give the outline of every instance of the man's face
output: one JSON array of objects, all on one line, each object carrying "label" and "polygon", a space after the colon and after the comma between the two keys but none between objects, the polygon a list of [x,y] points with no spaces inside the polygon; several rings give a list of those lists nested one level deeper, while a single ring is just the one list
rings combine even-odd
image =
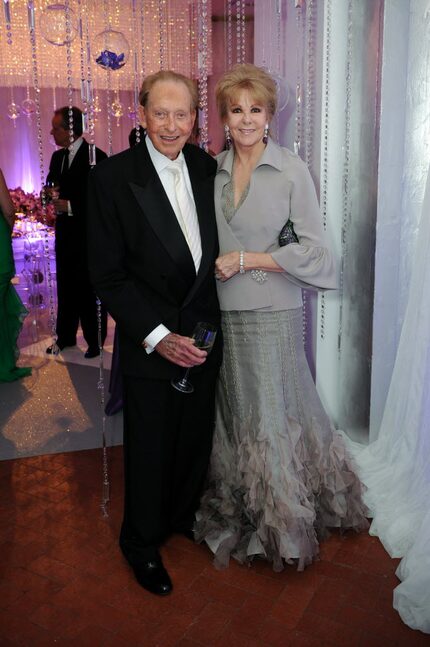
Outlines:
[{"label": "man's face", "polygon": [[62,119],[61,115],[54,115],[52,121],[52,128],[50,133],[53,137],[56,145],[62,147],[68,147],[70,143],[70,131],[64,128]]},{"label": "man's face", "polygon": [[180,81],[157,81],[150,90],[146,106],[140,108],[140,117],[141,123],[155,148],[164,155],[173,160],[177,157],[191,134],[197,112],[191,109],[191,97],[188,89],[185,84]]}]

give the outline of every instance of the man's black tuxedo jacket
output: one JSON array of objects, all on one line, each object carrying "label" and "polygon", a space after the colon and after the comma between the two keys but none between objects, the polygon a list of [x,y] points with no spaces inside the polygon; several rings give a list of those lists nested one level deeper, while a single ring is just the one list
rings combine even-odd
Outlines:
[{"label": "man's black tuxedo jacket", "polygon": [[[182,370],[156,353],[147,354],[141,343],[161,322],[172,332],[190,336],[196,323],[203,320],[220,326],[220,316],[214,276],[214,263],[219,251],[213,200],[213,185],[217,161],[196,146],[186,145],[183,150],[190,178],[199,221],[202,249],[201,265],[196,277],[192,256],[144,142],[103,162],[92,171],[89,184],[88,223],[89,263],[90,274],[97,294],[118,324],[121,365],[123,373],[133,376],[157,379],[167,379]],[[195,372],[219,365],[221,360],[221,331],[214,349],[202,367],[194,368]]]},{"label": "man's black tuxedo jacket", "polygon": [[[64,261],[70,263],[73,258],[73,266],[69,269],[80,274],[87,274],[87,199],[88,177],[91,170],[89,158],[88,143],[85,138],[77,151],[72,163],[67,171],[62,173],[64,157],[64,147],[52,154],[47,181],[59,183],[60,191],[60,199],[69,200],[73,216],[63,213],[58,215],[55,224],[55,243],[58,262]],[[96,159],[97,163],[108,156],[101,150],[96,147]]]},{"label": "man's black tuxedo jacket", "polygon": [[[62,173],[65,152],[63,148],[54,152],[51,158],[47,182],[51,181],[59,184],[60,190],[60,198],[69,200],[73,215],[62,214],[57,219],[56,226],[57,234],[63,223],[67,228],[68,235],[72,234],[69,228],[73,227],[73,241],[69,240],[71,244],[77,244],[86,251],[86,224],[87,202],[87,186],[88,178],[91,168],[89,162],[89,146],[85,138],[77,151],[70,167],[66,172]],[[97,163],[108,156],[96,147],[96,159]]]}]

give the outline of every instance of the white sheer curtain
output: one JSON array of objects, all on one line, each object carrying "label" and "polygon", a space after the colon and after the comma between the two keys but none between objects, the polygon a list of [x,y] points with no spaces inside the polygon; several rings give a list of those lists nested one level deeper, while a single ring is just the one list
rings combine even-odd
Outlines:
[{"label": "white sheer curtain", "polygon": [[408,302],[391,382],[378,439],[365,448],[354,445],[353,449],[362,480],[368,488],[365,500],[374,515],[370,533],[379,537],[391,557],[404,557],[396,573],[403,582],[395,590],[394,603],[403,620],[411,627],[430,633],[430,515],[429,511],[430,491],[430,175],[429,171],[423,205],[418,238],[413,264]]}]

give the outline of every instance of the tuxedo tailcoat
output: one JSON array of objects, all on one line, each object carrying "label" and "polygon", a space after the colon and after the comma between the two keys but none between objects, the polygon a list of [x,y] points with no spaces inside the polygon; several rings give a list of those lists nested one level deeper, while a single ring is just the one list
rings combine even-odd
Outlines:
[{"label": "tuxedo tailcoat", "polygon": [[[75,345],[78,326],[80,320],[84,337],[88,345],[94,348],[98,346],[98,328],[96,298],[89,279],[87,260],[86,219],[87,215],[87,182],[91,168],[89,162],[89,144],[83,140],[68,169],[65,149],[60,149],[53,153],[46,182],[52,182],[59,186],[59,198],[69,200],[73,216],[66,212],[57,214],[55,229],[56,270],[58,306],[56,331],[59,343],[65,345]],[[106,313],[102,312],[102,338],[106,337]],[[96,149],[96,162],[107,157],[103,151]]]},{"label": "tuxedo tailcoat", "polygon": [[214,421],[214,390],[222,352],[221,331],[217,336],[215,345],[204,364],[191,370],[190,377],[196,390],[191,395],[176,392],[170,384],[171,378],[181,375],[184,370],[165,359],[155,351],[148,354],[143,345],[144,339],[161,323],[172,332],[190,337],[197,322],[204,321],[220,327],[220,314],[214,278],[214,263],[219,251],[213,197],[213,189],[216,161],[196,146],[186,145],[183,151],[190,179],[199,223],[202,251],[201,263],[197,275],[190,251],[144,141],[135,147],[108,159],[96,167],[90,176],[88,232],[90,274],[97,293],[116,321],[119,337],[120,363],[124,381],[124,447],[126,488],[124,521],[121,538],[121,546],[128,560],[134,564],[147,557],[171,532],[190,530],[208,465]]}]

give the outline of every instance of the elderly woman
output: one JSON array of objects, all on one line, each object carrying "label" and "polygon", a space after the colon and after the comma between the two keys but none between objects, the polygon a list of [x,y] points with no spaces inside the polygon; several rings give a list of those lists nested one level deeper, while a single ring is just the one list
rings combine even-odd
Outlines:
[{"label": "elderly woman", "polygon": [[221,254],[216,263],[216,275],[223,322],[224,359],[219,382],[216,427],[207,490],[202,499],[195,529],[196,541],[206,541],[215,555],[215,564],[220,567],[228,565],[230,555],[243,562],[259,556],[271,561],[275,570],[281,570],[285,563],[297,563],[300,570],[318,554],[318,540],[326,534],[329,527],[362,529],[366,527],[365,509],[361,501],[361,485],[352,468],[341,437],[332,427],[319,399],[305,356],[302,337],[302,288],[318,290],[336,289],[335,265],[324,234],[313,182],[306,166],[298,156],[276,144],[269,136],[269,126],[276,109],[276,84],[267,73],[253,65],[236,65],[219,80],[216,90],[218,110],[225,130],[227,149],[218,156],[215,198]]}]

